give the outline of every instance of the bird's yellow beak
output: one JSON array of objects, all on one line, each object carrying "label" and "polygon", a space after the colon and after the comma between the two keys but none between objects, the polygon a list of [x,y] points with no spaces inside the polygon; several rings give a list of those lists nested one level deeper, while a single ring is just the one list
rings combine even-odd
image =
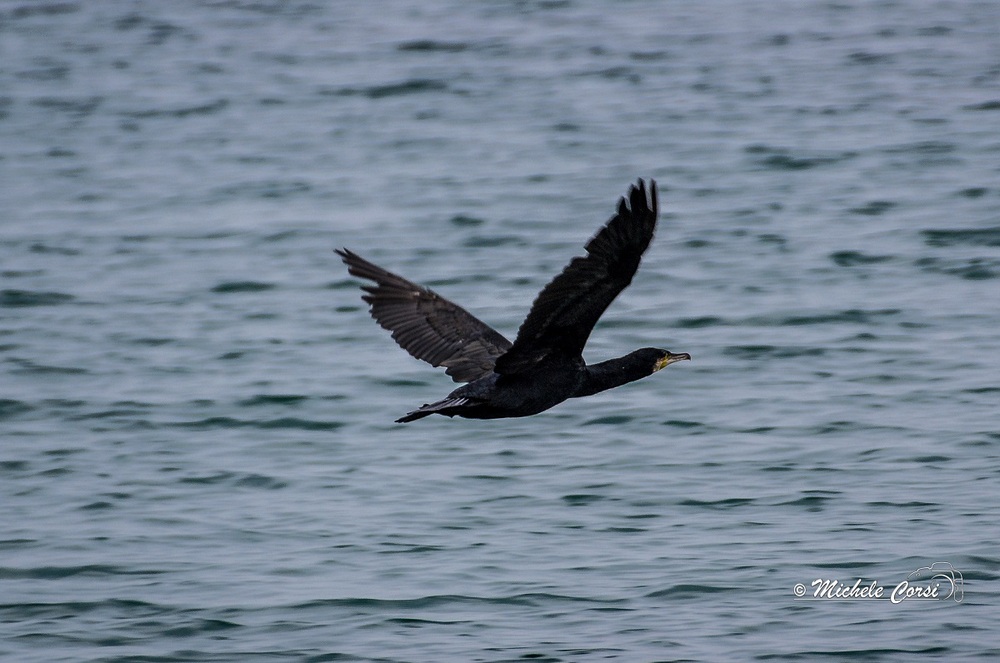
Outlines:
[{"label": "bird's yellow beak", "polygon": [[671,354],[669,353],[655,363],[655,372],[660,370],[673,363],[684,360],[690,360],[691,358],[690,354],[686,353]]}]

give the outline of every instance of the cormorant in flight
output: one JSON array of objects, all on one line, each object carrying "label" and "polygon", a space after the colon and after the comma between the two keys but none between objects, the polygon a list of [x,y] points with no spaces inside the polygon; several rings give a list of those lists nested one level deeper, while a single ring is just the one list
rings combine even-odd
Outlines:
[{"label": "cormorant in flight", "polygon": [[618,358],[587,366],[581,353],[597,321],[618,294],[630,284],[655,230],[658,211],[657,186],[651,179],[648,197],[645,184],[641,178],[618,203],[617,212],[585,246],[588,255],[576,258],[540,292],[513,343],[462,308],[431,291],[379,267],[346,249],[336,250],[354,276],[375,282],[362,288],[372,316],[407,353],[434,366],[443,366],[455,382],[466,383],[439,401],[421,406],[396,421],[403,424],[432,414],[484,419],[527,416],[542,412],[572,397],[587,396],[643,378],[677,361],[690,359],[690,355],[653,348],[640,349]]}]

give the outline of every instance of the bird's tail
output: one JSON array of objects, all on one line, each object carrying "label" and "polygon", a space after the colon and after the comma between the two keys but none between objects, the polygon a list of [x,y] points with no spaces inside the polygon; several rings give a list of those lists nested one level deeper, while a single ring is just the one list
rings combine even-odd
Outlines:
[{"label": "bird's tail", "polygon": [[468,403],[470,399],[458,397],[450,397],[431,404],[426,404],[415,410],[396,420],[396,423],[407,423],[437,413],[443,414],[449,416],[454,416],[454,414],[444,411],[453,408],[460,407]]}]

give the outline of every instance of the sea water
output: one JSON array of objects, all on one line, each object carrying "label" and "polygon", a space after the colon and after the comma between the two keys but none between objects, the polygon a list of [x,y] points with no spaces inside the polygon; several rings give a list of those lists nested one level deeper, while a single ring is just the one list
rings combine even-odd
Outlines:
[{"label": "sea water", "polygon": [[[503,2],[55,2],[0,2],[0,659],[12,661],[395,661],[995,660],[1000,552],[1000,2],[600,2],[593,0]],[[453,300],[512,339],[537,291],[577,254],[638,177],[657,179],[662,211],[658,232],[631,287],[606,311],[585,352],[593,362],[652,345],[694,357],[644,380],[525,419],[478,421],[433,417],[403,426],[392,420],[455,387],[443,372],[410,358],[374,322],[333,249],[344,246]]]}]

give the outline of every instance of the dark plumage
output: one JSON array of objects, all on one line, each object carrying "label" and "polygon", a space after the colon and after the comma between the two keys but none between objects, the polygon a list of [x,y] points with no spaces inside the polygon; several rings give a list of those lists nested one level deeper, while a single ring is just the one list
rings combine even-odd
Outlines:
[{"label": "dark plumage", "polygon": [[688,354],[652,348],[639,349],[625,356],[587,366],[581,353],[597,321],[619,293],[629,285],[652,238],[658,214],[656,181],[651,181],[649,195],[641,178],[629,191],[628,200],[620,199],[617,212],[586,245],[587,256],[577,257],[539,293],[513,344],[493,329],[457,305],[424,288],[377,266],[346,249],[337,250],[352,275],[375,282],[362,288],[372,316],[411,356],[443,368],[457,382],[467,382],[440,401],[420,407],[396,421],[407,422],[433,414],[474,418],[497,418],[526,416],[539,413],[571,397],[588,396],[647,376],[676,361],[691,358]]}]

